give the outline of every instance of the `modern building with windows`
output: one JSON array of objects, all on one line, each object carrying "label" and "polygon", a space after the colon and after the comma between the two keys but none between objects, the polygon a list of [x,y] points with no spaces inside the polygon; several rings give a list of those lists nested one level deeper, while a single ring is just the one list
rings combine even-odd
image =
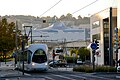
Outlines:
[{"label": "modern building with windows", "polygon": [[[90,35],[91,33],[90,38],[92,43],[94,40],[98,40],[99,42],[99,49],[95,51],[99,52],[97,53],[99,54],[95,54],[95,63],[99,65],[110,65],[110,64],[112,60],[114,65],[114,61],[116,58],[114,51],[114,47],[113,49],[114,43],[114,28],[117,27],[117,8],[108,8],[106,9],[101,11],[95,14],[90,17]],[[92,57],[92,51],[91,54],[91,62],[93,58]]]},{"label": "modern building with windows", "polygon": [[90,36],[89,32],[91,32],[87,29],[83,28],[77,29],[79,28],[72,28],[65,26],[66,25],[62,22],[57,22],[53,23],[51,26],[41,29],[37,29],[32,31],[33,41],[36,42],[38,41],[43,42],[48,42],[53,43],[51,42],[58,44],[59,46],[59,43],[63,43],[64,44],[65,42],[66,46],[67,47],[77,47],[77,48],[81,47],[85,47],[89,44],[88,41],[90,41],[90,37],[89,34]]}]

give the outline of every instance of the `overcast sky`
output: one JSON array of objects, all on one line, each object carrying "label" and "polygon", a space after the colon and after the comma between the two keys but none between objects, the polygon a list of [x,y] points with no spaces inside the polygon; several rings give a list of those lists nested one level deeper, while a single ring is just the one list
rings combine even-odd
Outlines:
[{"label": "overcast sky", "polygon": [[[93,0],[60,0],[62,1],[58,0],[0,0],[0,14],[1,16],[8,15],[26,15],[39,16],[43,17],[41,16],[52,16],[57,15],[55,16],[59,17],[64,14],[65,16],[68,13],[70,13],[75,17],[79,16],[77,15],[86,16],[91,15],[103,9],[110,7],[111,5],[116,6],[116,0],[97,0],[99,1]],[[77,12],[76,11],[80,9],[93,2],[96,1],[95,3]],[[58,4],[44,14],[43,13],[57,3],[58,2],[59,2]],[[75,12],[77,13],[74,13]]]}]

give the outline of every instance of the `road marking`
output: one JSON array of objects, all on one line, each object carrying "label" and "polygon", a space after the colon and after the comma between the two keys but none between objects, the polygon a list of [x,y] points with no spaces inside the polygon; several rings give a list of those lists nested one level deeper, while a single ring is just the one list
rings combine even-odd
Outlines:
[{"label": "road marking", "polygon": [[43,76],[43,77],[48,79],[51,80],[56,80],[52,78],[47,76]]},{"label": "road marking", "polygon": [[58,75],[52,74],[55,76],[68,79],[71,80],[77,80],[72,78],[71,78],[60,75]]},{"label": "road marking", "polygon": [[74,75],[69,75],[75,77],[82,78],[86,80],[88,78],[78,75],[80,76]]},{"label": "road marking", "polygon": [[115,80],[113,79],[107,78],[98,76],[92,75],[87,74],[89,75],[86,76],[93,78],[91,77],[96,78],[108,80]]},{"label": "road marking", "polygon": [[[18,72],[20,73],[15,74],[17,73],[7,73],[0,76],[0,77],[4,77],[8,75],[22,75],[22,72]],[[26,76],[32,76],[30,74],[24,73]]]},{"label": "road marking", "polygon": [[116,78],[120,78],[120,76],[116,76]]}]

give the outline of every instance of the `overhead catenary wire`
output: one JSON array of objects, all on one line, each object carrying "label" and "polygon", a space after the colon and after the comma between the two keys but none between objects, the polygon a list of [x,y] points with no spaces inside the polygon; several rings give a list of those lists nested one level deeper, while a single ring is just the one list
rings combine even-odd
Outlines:
[{"label": "overhead catenary wire", "polygon": [[40,17],[44,15],[46,13],[53,8],[63,0],[60,0],[51,7],[41,14]]},{"label": "overhead catenary wire", "polygon": [[95,1],[85,6],[74,12],[71,14],[74,14],[80,11],[81,10],[82,10],[93,4],[97,2],[99,0],[95,0]]}]

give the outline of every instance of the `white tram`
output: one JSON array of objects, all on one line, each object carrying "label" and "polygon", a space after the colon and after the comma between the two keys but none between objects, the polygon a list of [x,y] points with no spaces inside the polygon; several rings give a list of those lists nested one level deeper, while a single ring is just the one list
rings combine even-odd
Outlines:
[{"label": "white tram", "polygon": [[[48,59],[47,55],[48,51],[48,48],[46,44],[30,44],[25,50],[23,55],[22,53],[24,52],[19,51],[17,54],[17,58],[16,56],[17,60],[17,68],[19,69],[23,69],[23,59],[24,61],[24,70],[29,71],[37,70],[42,71],[47,71],[48,69]],[[24,54],[24,58],[23,56]]]}]

